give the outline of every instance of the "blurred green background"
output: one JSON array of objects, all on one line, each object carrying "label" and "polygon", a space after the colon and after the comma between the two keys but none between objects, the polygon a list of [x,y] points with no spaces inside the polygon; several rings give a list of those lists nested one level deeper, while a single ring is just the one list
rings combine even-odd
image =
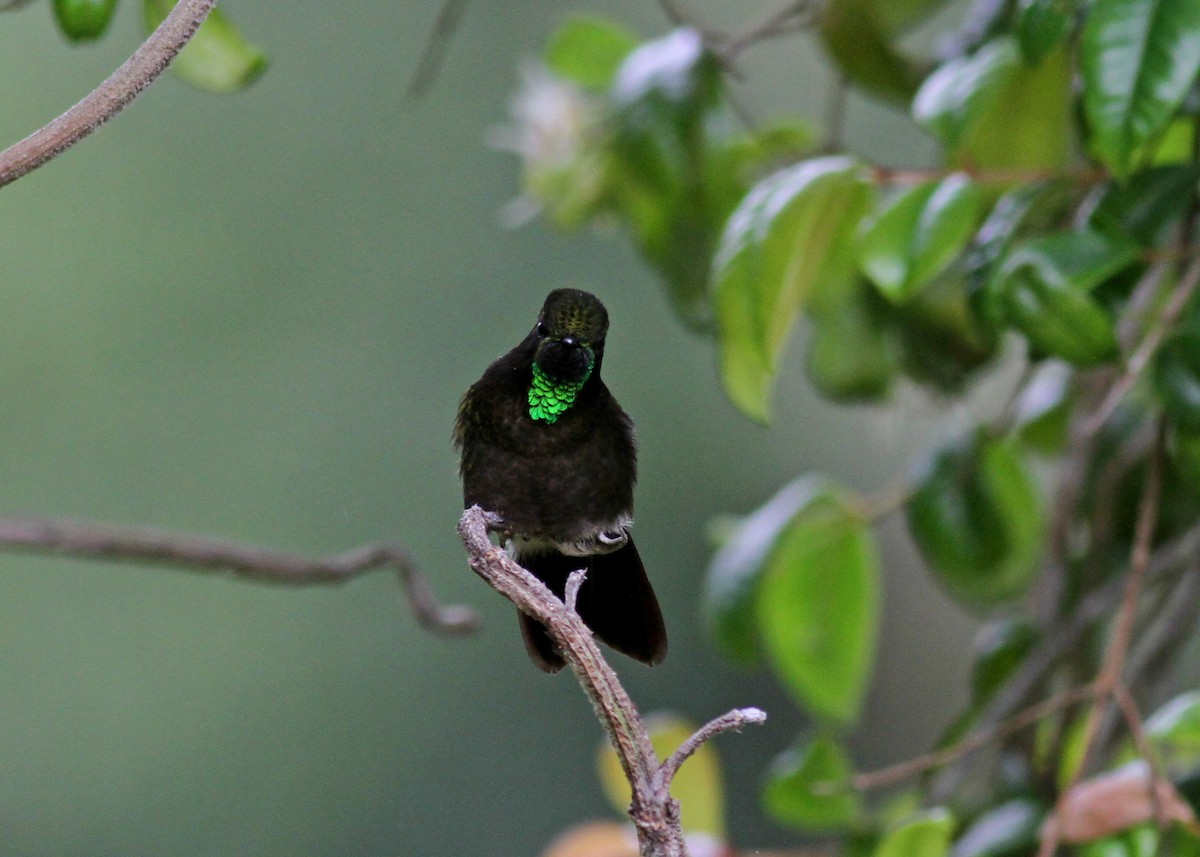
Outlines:
[{"label": "blurred green background", "polygon": [[[94,138],[0,193],[0,511],[147,524],[320,554],[392,537],[411,546],[441,597],[477,607],[486,627],[470,640],[441,640],[421,631],[401,606],[391,577],[374,575],[339,589],[282,590],[167,570],[6,555],[0,567],[0,855],[533,855],[569,823],[610,815],[593,772],[600,731],[575,683],[534,671],[523,654],[512,608],[470,574],[454,530],[461,502],[449,432],[458,398],[489,361],[525,335],[547,290],[567,284],[599,293],[614,319],[605,367],[608,383],[637,422],[642,446],[637,539],[663,603],[673,641],[670,658],[652,672],[623,659],[616,663],[643,712],[669,708],[699,721],[741,704],[767,708],[768,725],[717,742],[728,773],[732,838],[742,846],[791,841],[758,810],[759,776],[805,722],[767,677],[730,670],[707,646],[698,617],[699,587],[708,556],[704,525],[715,513],[750,511],[796,473],[819,469],[866,489],[905,473],[923,442],[965,423],[964,409],[905,392],[886,411],[831,407],[804,386],[798,346],[781,382],[775,427],[765,431],[740,418],[718,392],[710,343],[683,332],[656,283],[620,236],[560,236],[537,224],[509,231],[497,213],[518,192],[517,160],[484,145],[488,129],[504,122],[519,70],[569,10],[612,14],[650,37],[668,26],[653,3],[580,3],[551,12],[532,0],[472,4],[431,93],[415,105],[402,100],[438,2],[221,4],[273,61],[263,80],[241,96],[203,95],[167,76]],[[961,699],[972,624],[917,570],[898,521],[883,524],[888,580],[877,676],[856,747],[865,768],[923,750]],[[141,36],[139,8],[127,3],[99,45],[69,48],[53,28],[48,2],[0,16],[1,142],[17,141],[83,95],[129,54]],[[741,96],[755,113],[822,115],[829,77],[804,39],[775,43],[751,55]],[[866,155],[898,165],[928,162],[933,149],[899,118],[852,100],[848,136]],[[690,6],[714,26],[759,16],[769,3],[711,1]]]}]

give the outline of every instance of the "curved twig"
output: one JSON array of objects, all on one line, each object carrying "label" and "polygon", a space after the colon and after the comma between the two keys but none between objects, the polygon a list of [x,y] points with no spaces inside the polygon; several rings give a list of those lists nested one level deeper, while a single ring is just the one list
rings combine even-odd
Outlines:
[{"label": "curved twig", "polygon": [[684,760],[705,739],[718,732],[749,723],[762,722],[766,716],[755,708],[735,711],[701,729],[665,764],[660,764],[639,713],[580,617],[563,603],[539,579],[513,561],[506,552],[490,543],[489,530],[500,522],[497,517],[474,506],[464,512],[458,526],[473,571],[525,613],[543,623],[587,695],[615,750],[633,794],[629,814],[637,831],[641,857],[686,857],[687,852],[680,823],[679,805],[669,794],[670,777]]},{"label": "curved twig", "polygon": [[187,43],[215,5],[218,0],[180,0],[167,17],[136,51],[102,83],[75,105],[47,125],[0,153],[0,187],[7,185],[57,156],[114,116],[156,79]]},{"label": "curved twig", "polygon": [[439,605],[406,549],[395,543],[370,544],[342,553],[320,558],[217,539],[143,528],[134,529],[66,519],[0,517],[0,550],[14,550],[68,556],[82,559],[163,564],[191,571],[226,573],[245,580],[288,585],[319,585],[340,584],[371,571],[389,567],[396,571],[409,605],[422,625],[441,634],[457,635],[472,632],[478,623],[473,610],[459,605]]}]

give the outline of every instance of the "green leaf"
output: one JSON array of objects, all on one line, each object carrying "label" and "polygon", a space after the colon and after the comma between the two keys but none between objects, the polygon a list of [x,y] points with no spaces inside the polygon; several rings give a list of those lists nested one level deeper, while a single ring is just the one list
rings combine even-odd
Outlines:
[{"label": "green leaf", "polygon": [[886,835],[873,852],[873,857],[945,857],[948,853],[954,826],[953,816],[946,810],[941,808],[934,808],[916,816]]},{"label": "green leaf", "polygon": [[712,258],[719,232],[729,212],[724,193],[712,195],[705,181],[713,175],[708,162],[713,146],[708,134],[709,117],[717,102],[721,84],[719,62],[694,29],[680,28],[660,39],[639,46],[627,56],[618,69],[609,95],[613,108],[611,151],[613,162],[610,174],[617,208],[632,229],[642,254],[663,276],[675,308],[685,322],[698,330],[711,327],[712,311],[708,298]]},{"label": "green leaf", "polygon": [[1146,735],[1159,753],[1163,762],[1173,770],[1194,770],[1200,767],[1200,691],[1192,690],[1175,697],[1160,707],[1145,722]]},{"label": "green leaf", "polygon": [[1010,38],[997,38],[985,44],[975,54],[945,62],[925,80],[912,102],[913,119],[936,136],[944,144],[950,164],[967,167],[1006,169],[1053,169],[1063,166],[1071,155],[1071,63],[1066,48],[1056,49],[1035,67],[1026,66],[1021,60],[1016,42]]},{"label": "green leaf", "polygon": [[997,351],[998,339],[995,331],[981,324],[968,299],[965,277],[941,277],[908,302],[896,308],[891,320],[895,339],[899,347],[901,365],[906,373],[914,380],[946,393],[959,393],[973,372],[986,364]]},{"label": "green leaf", "polygon": [[976,818],[956,842],[953,852],[954,857],[1010,857],[1014,855],[1032,853],[1037,844],[1040,827],[1045,814],[1045,809],[1033,801],[1014,798],[984,812]]},{"label": "green leaf", "polygon": [[922,71],[915,62],[903,54],[893,40],[885,15],[880,12],[888,3],[881,4],[875,0],[827,0],[821,10],[818,26],[818,34],[840,71],[849,81],[875,96],[899,105],[907,105],[921,80]]},{"label": "green leaf", "polygon": [[1017,22],[1017,37],[1023,59],[1030,65],[1038,65],[1048,54],[1062,43],[1070,31],[1074,0],[1019,0],[1019,12]]},{"label": "green leaf", "polygon": [[1057,456],[1067,444],[1072,401],[1069,369],[1058,362],[1042,365],[1024,387],[1013,403],[1015,436],[1024,447],[1033,452]]},{"label": "green leaf", "polygon": [[544,53],[544,58],[548,68],[557,75],[592,90],[605,90],[612,84],[619,66],[637,46],[639,41],[636,35],[623,26],[603,18],[587,16],[573,16],[551,36]]},{"label": "green leaf", "polygon": [[773,673],[800,704],[821,718],[843,725],[856,719],[872,666],[877,628],[879,596],[878,559],[869,526],[841,499],[828,491],[813,497],[786,526],[768,557],[757,592],[756,610],[764,647]]},{"label": "green leaf", "polygon": [[827,481],[822,477],[807,475],[788,484],[759,509],[743,519],[711,561],[705,579],[703,610],[709,631],[725,656],[736,663],[751,664],[762,658],[755,612],[756,591],[768,558],[782,532],[801,509],[827,488]]},{"label": "green leaf", "polygon": [[54,0],[52,7],[56,21],[60,30],[69,40],[77,42],[95,40],[105,32],[111,21],[116,5],[116,0]]},{"label": "green leaf", "polygon": [[[246,40],[220,9],[214,9],[203,22],[190,41],[172,62],[171,68],[191,85],[199,89],[216,92],[231,92],[246,88],[266,70],[267,58],[259,48]],[[149,32],[158,27],[174,7],[172,0],[145,0],[143,9],[145,26]]]},{"label": "green leaf", "polygon": [[1060,357],[1078,366],[1098,365],[1114,358],[1118,350],[1113,322],[1089,292],[1137,261],[1137,248],[1127,241],[1106,236],[1093,230],[1080,230],[1045,236],[1019,245],[1010,252],[998,271],[996,289],[1003,311],[1011,324],[1023,332],[1035,351]]},{"label": "green leaf", "polygon": [[1081,64],[1083,79],[1083,105],[1091,130],[1090,151],[1119,176],[1128,172],[1132,165],[1131,156],[1138,147],[1166,128],[1200,71],[1200,5],[1192,0],[1095,0],[1082,33]]},{"label": "green leaf", "polygon": [[[685,834],[702,833],[719,840],[725,839],[724,791],[719,757],[713,744],[709,742],[700,746],[679,769],[671,784],[671,796],[680,802],[681,823]],[[647,717],[645,723],[654,751],[659,758],[666,758],[696,731],[696,726],[684,718],[670,713],[656,713]],[[610,743],[606,741],[600,748],[597,760],[602,787],[613,807],[620,813],[627,812],[631,799],[631,790],[618,758]]]},{"label": "green leaf", "polygon": [[939,182],[931,182],[915,186],[892,199],[865,228],[860,245],[860,265],[864,273],[889,300],[899,304],[911,298],[943,270],[959,255],[978,226],[981,218],[982,199],[980,191],[964,175],[953,175]]},{"label": "green leaf", "polygon": [[826,302],[811,312],[813,327],[808,343],[806,370],[809,379],[822,395],[832,400],[854,402],[877,400],[887,394],[897,367],[887,322],[886,305],[873,291],[869,283],[863,281],[836,300]]},{"label": "green leaf", "polygon": [[1137,171],[1123,181],[1109,183],[1089,217],[1090,225],[1115,238],[1131,237],[1147,248],[1165,244],[1171,232],[1195,198],[1200,177],[1200,167],[1187,164],[1161,166]]},{"label": "green leaf", "polygon": [[971,606],[989,607],[1023,593],[1036,575],[1045,527],[1045,512],[1036,484],[1027,471],[1012,440],[994,440],[979,431],[968,443],[946,449],[937,455],[906,506],[910,532],[939,582],[953,595]]},{"label": "green leaf", "polygon": [[1200,328],[1190,327],[1175,332],[1163,343],[1155,355],[1154,366],[1155,387],[1167,414],[1175,424],[1185,431],[1191,433],[1200,432]]},{"label": "green leaf", "polygon": [[869,198],[871,187],[861,166],[851,158],[833,157],[802,162],[768,176],[753,187],[728,220],[714,261],[715,304],[718,324],[721,372],[727,395],[749,417],[765,423],[769,416],[769,393],[789,333],[799,313],[814,296],[847,289],[853,283],[850,240]]},{"label": "green leaf", "polygon": [[843,830],[851,827],[862,814],[861,800],[850,784],[853,770],[845,750],[829,737],[820,737],[803,747],[788,750],[772,763],[764,793],[764,801],[767,812],[780,823],[810,831],[826,831]]}]

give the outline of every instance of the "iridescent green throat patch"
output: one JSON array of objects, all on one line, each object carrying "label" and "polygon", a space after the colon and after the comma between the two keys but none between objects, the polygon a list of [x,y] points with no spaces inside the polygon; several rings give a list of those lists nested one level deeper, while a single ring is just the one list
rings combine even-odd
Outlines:
[{"label": "iridescent green throat patch", "polygon": [[591,367],[581,380],[573,382],[554,381],[542,371],[535,362],[532,367],[533,381],[528,393],[529,414],[532,419],[552,424],[574,404],[577,394],[591,375]]}]

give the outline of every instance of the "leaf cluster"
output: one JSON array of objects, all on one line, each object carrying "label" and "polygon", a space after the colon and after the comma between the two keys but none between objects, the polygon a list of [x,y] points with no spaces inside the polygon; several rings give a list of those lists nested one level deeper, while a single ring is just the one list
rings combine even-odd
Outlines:
[{"label": "leaf cluster", "polygon": [[[1065,824],[1065,794],[1101,794],[1132,746],[1118,725],[1084,730],[1084,707],[1074,697],[1011,731],[1002,719],[1064,687],[1077,689],[1098,674],[1118,585],[1137,555],[1150,557],[1128,684],[1138,702],[1178,694],[1171,669],[1176,645],[1200,612],[1186,582],[1200,509],[1200,278],[1196,238],[1200,177],[1200,6],[1191,0],[1012,0],[979,4],[937,59],[911,56],[903,34],[939,10],[937,0],[828,0],[811,26],[846,85],[896,106],[939,144],[940,165],[918,169],[865,162],[833,136],[819,152],[802,116],[767,126],[739,123],[729,75],[748,37],[684,26],[649,42],[600,19],[574,19],[551,39],[543,68],[522,95],[511,145],[523,159],[526,203],[563,227],[614,223],[622,227],[661,280],[682,321],[713,340],[722,385],[731,401],[753,421],[771,419],[771,392],[797,328],[804,328],[805,372],[823,396],[845,403],[883,403],[902,383],[948,397],[967,391],[1003,353],[1026,368],[1002,411],[926,455],[900,493],[860,496],[822,475],[802,475],[732,528],[709,567],[704,608],[717,646],[735,663],[766,665],[815,723],[769,772],[763,799],[772,816],[799,829],[838,834],[852,854],[1033,855],[1046,818]],[[879,618],[881,561],[872,524],[898,508],[932,576],[953,599],[992,618],[977,646],[970,704],[951,722],[937,763],[898,801],[872,801],[841,739],[855,723],[870,681]],[[1191,801],[1200,760],[1188,745],[1193,695],[1180,696],[1153,717],[1152,760]],[[1188,824],[1159,831],[1144,814],[1116,830],[1091,828],[1073,842],[1080,854],[1198,853]],[[991,763],[972,768],[950,750],[974,733],[993,735]],[[1162,462],[1161,502],[1143,504],[1154,462]],[[974,789],[948,788],[974,771]],[[1162,510],[1139,527],[1139,507]],[[1019,609],[1039,579],[1039,599]],[[782,34],[759,26],[756,38]]]}]

